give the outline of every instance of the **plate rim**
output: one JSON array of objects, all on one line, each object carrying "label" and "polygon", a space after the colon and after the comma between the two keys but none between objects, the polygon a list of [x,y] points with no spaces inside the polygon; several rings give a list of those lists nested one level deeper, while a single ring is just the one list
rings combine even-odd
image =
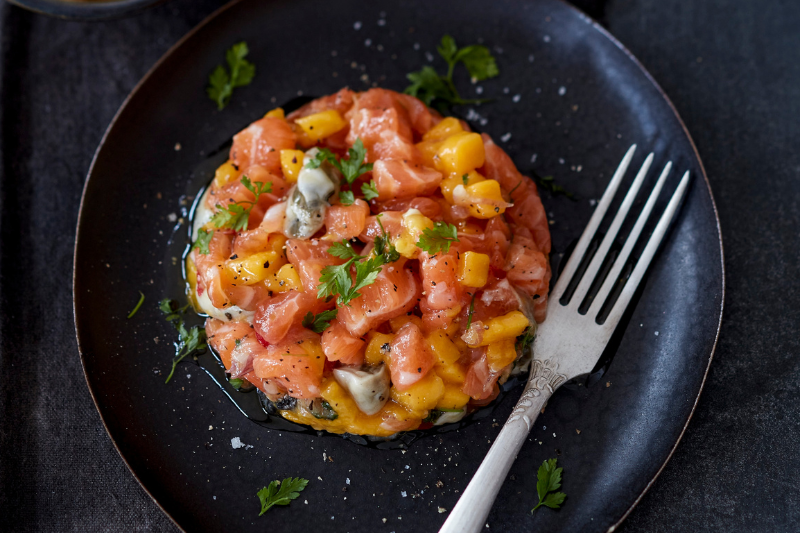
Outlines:
[{"label": "plate rim", "polygon": [[[648,80],[667,104],[687,138],[700,169],[700,174],[707,188],[715,221],[720,254],[721,291],[717,327],[702,379],[690,411],[676,440],[664,461],[636,498],[620,517],[607,529],[608,533],[615,531],[643,499],[668,464],[682,440],[692,419],[705,386],[719,340],[725,304],[726,288],[726,276],[723,239],[718,209],[704,165],[693,139],[684,122],[670,98],[637,57],[620,41],[596,20],[566,0],[555,0],[574,12],[577,16],[586,20],[628,58]],[[105,431],[121,459],[141,488],[180,531],[186,531],[154,496],[143,483],[122,452],[110,431],[89,378],[78,322],[76,278],[77,256],[86,194],[98,157],[118,119],[129,103],[158,68],[169,57],[188,40],[224,12],[246,0],[232,0],[226,4],[216,9],[185,34],[161,56],[136,84],[120,105],[103,134],[92,158],[84,184],[79,205],[73,254],[72,297],[73,317],[78,351],[86,384]]]}]

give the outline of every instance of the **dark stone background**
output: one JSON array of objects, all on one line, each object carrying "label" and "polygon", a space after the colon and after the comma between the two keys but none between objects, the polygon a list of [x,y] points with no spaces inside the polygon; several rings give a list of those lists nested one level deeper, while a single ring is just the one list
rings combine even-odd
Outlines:
[{"label": "dark stone background", "polygon": [[[796,330],[800,322],[800,4],[795,0],[612,0],[574,2],[598,19],[639,58],[672,99],[697,144],[717,200],[725,244],[727,276],[726,309],[719,346],[703,394],[681,445],[654,485],[621,528],[625,531],[797,531],[800,523],[800,346]],[[4,4],[0,9],[3,69],[0,74],[0,376],[0,529],[10,531],[172,531],[176,529],[138,485],[120,459],[105,432],[87,390],[76,349],[71,308],[71,270],[74,233],[81,190],[92,154],[114,113],[138,80],[172,44],[223,2],[219,0],[171,0],[141,15],[106,23],[64,22],[35,15]]]}]

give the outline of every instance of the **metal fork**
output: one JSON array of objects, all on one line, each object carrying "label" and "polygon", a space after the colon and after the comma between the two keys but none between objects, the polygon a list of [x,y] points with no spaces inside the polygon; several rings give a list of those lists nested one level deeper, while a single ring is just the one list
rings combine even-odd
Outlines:
[{"label": "metal fork", "polygon": [[[586,313],[580,313],[579,309],[593,284],[647,174],[653,160],[653,154],[648,155],[623,200],[605,236],[582,276],[578,271],[591,242],[619,187],[636,149],[634,144],[627,152],[609,184],[551,293],[547,308],[547,319],[538,328],[533,345],[534,357],[526,386],[515,408],[471,481],[441,529],[440,533],[474,533],[482,530],[490,510],[506,476],[543,406],[557,388],[568,380],[591,372],[605,348],[664,237],[689,183],[689,171],[685,173],[667,205],[642,253],[605,320],[598,324],[598,315],[617,281],[648,219],[672,167],[672,162],[667,163],[622,248]],[[577,286],[567,303],[561,303],[567,289],[576,274],[580,276]]]}]

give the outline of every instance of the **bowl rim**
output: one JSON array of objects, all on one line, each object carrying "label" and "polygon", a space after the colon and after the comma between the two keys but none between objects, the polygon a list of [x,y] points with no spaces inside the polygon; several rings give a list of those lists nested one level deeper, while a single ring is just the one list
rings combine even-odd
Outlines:
[{"label": "bowl rim", "polygon": [[166,0],[107,0],[87,2],[64,0],[7,0],[11,4],[36,13],[63,19],[94,20],[104,20],[130,14],[158,4]]}]

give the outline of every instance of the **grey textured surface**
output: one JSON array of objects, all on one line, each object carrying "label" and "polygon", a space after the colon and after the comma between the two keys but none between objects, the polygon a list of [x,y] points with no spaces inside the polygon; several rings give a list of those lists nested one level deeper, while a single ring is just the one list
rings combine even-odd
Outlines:
[{"label": "grey textured surface", "polygon": [[[699,147],[717,200],[725,242],[727,274],[726,312],[718,351],[694,417],[671,462],[623,526],[625,531],[796,531],[800,515],[798,478],[800,423],[800,345],[794,330],[800,319],[800,205],[800,155],[797,151],[800,110],[800,4],[789,2],[613,0],[604,7],[598,1],[584,4],[638,57],[672,99]],[[80,194],[93,151],[123,98],[153,63],[186,32],[221,3],[217,0],[173,0],[141,15],[120,21],[90,24],[52,20],[3,5],[2,30],[0,230],[0,529],[12,531],[171,531],[176,530],[129,474],[105,433],[87,390],[76,351],[71,309],[71,267],[73,238]]]}]

